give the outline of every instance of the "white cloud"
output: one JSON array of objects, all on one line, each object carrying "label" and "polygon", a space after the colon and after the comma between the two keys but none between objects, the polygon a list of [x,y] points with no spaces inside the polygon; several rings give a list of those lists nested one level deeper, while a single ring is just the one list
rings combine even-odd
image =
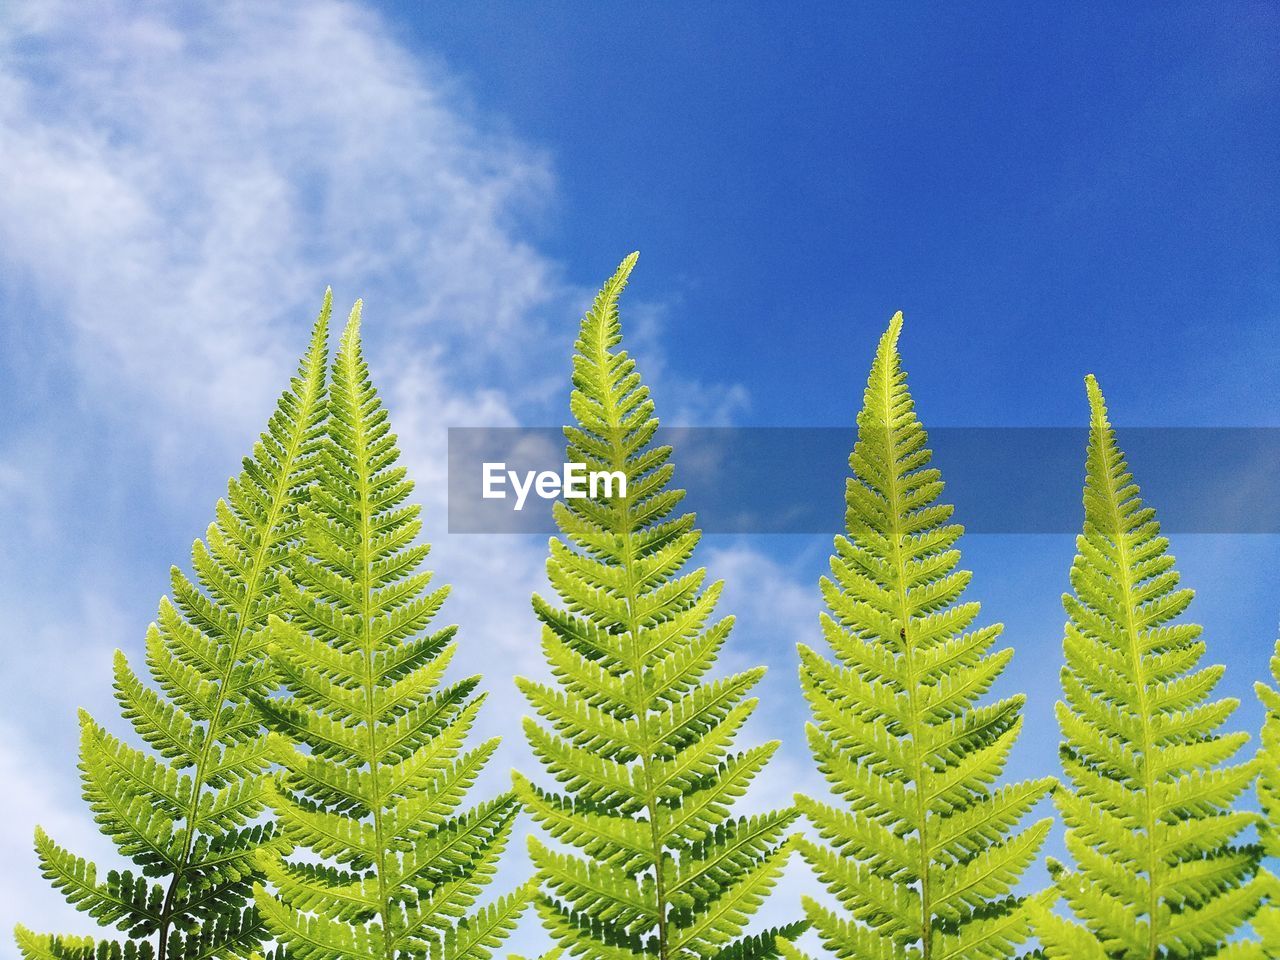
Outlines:
[{"label": "white cloud", "polygon": [[710,539],[705,556],[699,562],[707,565],[710,577],[727,581],[721,605],[737,614],[739,628],[750,632],[762,640],[768,653],[780,663],[792,664],[796,642],[821,645],[817,616],[824,607],[816,583],[802,582],[795,571],[742,538],[716,538]]},{"label": "white cloud", "polygon": [[[4,955],[11,955],[8,934],[15,921],[30,924],[50,915],[50,895],[39,875],[33,847],[33,827],[38,822],[55,841],[81,856],[102,858],[108,862],[113,853],[110,843],[96,830],[91,819],[78,809],[69,810],[64,801],[65,785],[50,775],[46,758],[22,747],[22,738],[8,724],[0,723],[0,782],[8,785],[0,794],[0,817],[5,826],[0,832],[0,863],[5,864],[1,887],[5,922]],[[58,913],[61,933],[94,933],[95,923],[64,906]],[[66,747],[74,749],[74,738],[67,737]]]},{"label": "white cloud", "polygon": [[15,464],[11,462],[0,461],[0,497],[3,501],[16,500],[25,496],[24,472]]},{"label": "white cloud", "polygon": [[514,236],[508,222],[544,200],[552,185],[544,157],[509,138],[479,131],[457,113],[461,100],[442,73],[410,58],[378,20],[340,1],[284,6],[234,3],[209,7],[186,23],[168,5],[96,4],[92,16],[42,17],[20,4],[0,38],[7,70],[0,78],[0,147],[6,158],[6,176],[0,182],[0,245],[7,270],[27,277],[52,316],[63,317],[92,398],[121,406],[124,414],[147,410],[151,426],[188,437],[192,422],[237,441],[253,428],[302,342],[300,332],[328,282],[343,300],[365,295],[373,342],[426,338],[444,348],[467,347],[452,358],[454,374],[490,368],[500,355],[527,356],[537,309],[563,294],[552,264]]},{"label": "white cloud", "polygon": [[750,410],[750,393],[743,384],[715,381],[691,381],[673,373],[667,363],[663,343],[679,333],[672,322],[672,314],[680,305],[678,298],[656,302],[628,303],[626,313],[627,350],[638,358],[659,409],[662,422],[669,427],[729,426]]},{"label": "white cloud", "polygon": [[[24,292],[43,325],[21,318],[40,345],[16,374],[35,383],[55,368],[73,373],[58,397],[68,408],[41,412],[58,421],[92,407],[100,425],[154,457],[154,473],[126,460],[92,476],[143,496],[181,499],[198,458],[229,467],[256,430],[293,364],[325,285],[333,284],[339,305],[363,295],[370,352],[428,508],[431,533],[440,532],[444,425],[512,423],[523,393],[545,392],[552,344],[541,318],[579,295],[558,279],[558,267],[516,237],[511,225],[546,202],[554,184],[540,152],[469,121],[467,104],[443,71],[410,57],[381,22],[351,3],[331,2],[279,7],[235,2],[198,11],[121,3],[96,4],[90,17],[73,5],[9,4],[0,18],[0,146],[7,166],[0,184],[0,284]],[[105,576],[69,549],[54,597],[24,596],[6,634],[6,711],[46,709],[73,721],[77,703],[101,700],[110,684],[106,658],[117,643],[137,655],[142,636],[124,636],[127,618],[103,599]],[[44,766],[43,748],[13,726],[0,770],[25,788],[0,814],[0,927],[80,928],[59,897],[37,879],[27,851],[36,816],[95,835],[76,795],[68,743]],[[518,663],[528,639],[527,594],[541,576],[542,547],[520,540],[496,554],[444,546],[436,560],[457,590],[449,614],[467,625],[466,666]],[[47,552],[97,524],[64,481],[46,497],[44,475],[66,472],[65,457],[48,457],[11,434],[0,481],[6,528],[32,549]],[[78,665],[56,690],[43,689],[36,660]],[[500,704],[515,699],[505,669],[493,689],[492,727],[506,726]],[[48,520],[33,528],[30,505],[38,499]]]}]

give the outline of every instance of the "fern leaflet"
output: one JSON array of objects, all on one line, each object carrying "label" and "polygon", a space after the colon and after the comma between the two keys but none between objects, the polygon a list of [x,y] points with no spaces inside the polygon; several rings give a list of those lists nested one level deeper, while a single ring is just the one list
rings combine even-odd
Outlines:
[{"label": "fern leaflet", "polygon": [[291,619],[272,620],[273,656],[288,696],[261,705],[280,738],[277,756],[285,770],[282,786],[269,792],[284,837],[310,852],[303,859],[267,859],[256,900],[268,926],[293,960],[397,960],[429,956],[436,960],[484,960],[506,939],[532,893],[525,888],[477,908],[476,903],[494,874],[518,810],[510,793],[461,810],[465,795],[498,744],[496,739],[468,749],[466,739],[484,697],[475,695],[478,677],[446,683],[443,676],[454,650],[455,627],[428,630],[449,589],[431,587],[432,573],[420,569],[430,547],[414,542],[421,529],[420,507],[405,503],[413,490],[361,351],[359,303],[351,315],[332,371],[327,435],[322,446],[317,481],[301,511],[303,526],[294,579],[283,584]]},{"label": "fern leaflet", "polygon": [[1036,907],[1035,928],[1045,953],[1054,960],[1143,960],[1251,956],[1255,945],[1229,942],[1258,907],[1257,852],[1236,842],[1255,817],[1232,806],[1254,780],[1256,763],[1227,764],[1248,739],[1247,734],[1217,732],[1237,706],[1237,700],[1210,700],[1224,667],[1197,667],[1205,651],[1200,626],[1182,620],[1194,593],[1182,587],[1153,509],[1144,506],[1112,428],[1099,386],[1091,376],[1087,381],[1091,418],[1084,497],[1085,517],[1071,573],[1073,593],[1066,595],[1064,699],[1056,709],[1063,734],[1062,765],[1071,786],[1056,793],[1074,869],[1052,860],[1049,865],[1056,887],[1078,923]]},{"label": "fern leaflet", "polygon": [[822,615],[822,629],[838,664],[801,644],[801,684],[814,716],[807,733],[814,758],[844,806],[800,796],[796,800],[824,842],[802,840],[798,847],[842,911],[805,898],[806,915],[825,947],[841,958],[964,960],[1009,957],[1030,932],[1024,902],[1011,891],[1038,851],[1052,823],[1046,818],[1019,830],[1017,826],[1054,785],[1051,778],[994,787],[1021,727],[1022,695],[977,705],[1010,660],[1011,649],[990,652],[1002,630],[999,624],[974,628],[980,604],[960,599],[972,576],[958,567],[961,526],[950,522],[953,507],[938,502],[943,488],[901,367],[897,344],[903,318],[897,314],[879,343],[866,388],[846,492],[846,535],[836,538],[831,577],[820,584],[831,613]]},{"label": "fern leaflet", "polygon": [[547,574],[564,607],[534,596],[534,608],[543,625],[542,646],[557,683],[517,682],[547,727],[527,718],[524,727],[532,750],[565,792],[548,791],[516,773],[516,791],[526,808],[551,836],[581,853],[553,849],[533,837],[529,845],[544,893],[537,906],[553,938],[571,955],[616,960],[711,958],[746,960],[776,956],[776,935],[796,936],[801,924],[746,937],[741,932],[776,882],[790,849],[784,835],[797,815],[789,810],[732,818],[730,809],[775,752],[777,742],[733,752],[733,739],[757,704],[748,694],[764,672],[760,668],[712,681],[703,680],[730,632],[731,618],[712,620],[721,583],[704,586],[705,570],[682,573],[700,538],[693,514],[673,515],[684,493],[671,488],[671,449],[653,444],[657,424],[652,400],[622,342],[617,301],[636,259],[633,253],[603,287],[582,322],[576,346],[571,406],[577,425],[566,428],[568,459],[593,471],[621,471],[627,479],[625,496],[556,502],[554,517],[567,542],[553,538]]},{"label": "fern leaflet", "polygon": [[239,476],[232,480],[203,541],[193,544],[195,583],[175,567],[171,573],[173,599],[164,598],[146,639],[146,660],[155,688],[136,675],[121,651],[115,657],[115,693],[125,718],[151,750],[138,749],[81,713],[81,768],[84,795],[99,825],[135,867],[105,874],[37,829],[36,848],[43,874],[79,909],[126,934],[123,940],[38,935],[20,926],[15,935],[26,960],[151,960],[200,960],[246,956],[265,935],[251,899],[258,855],[280,844],[271,826],[262,823],[269,744],[253,699],[272,687],[272,672],[265,654],[268,619],[282,607],[279,585],[298,528],[298,505],[313,474],[323,417],[328,324],[331,300],[327,294],[306,355]]},{"label": "fern leaflet", "polygon": [[[1255,690],[1266,711],[1261,732],[1257,794],[1263,817],[1258,829],[1262,855],[1271,858],[1280,858],[1280,690],[1262,682],[1256,682]],[[1260,935],[1262,955],[1272,960],[1280,957],[1280,906],[1275,905],[1280,898],[1280,881],[1267,869],[1261,873],[1268,888],[1268,903],[1253,919],[1253,928]],[[1272,679],[1280,687],[1280,642],[1277,642],[1270,664]]]}]

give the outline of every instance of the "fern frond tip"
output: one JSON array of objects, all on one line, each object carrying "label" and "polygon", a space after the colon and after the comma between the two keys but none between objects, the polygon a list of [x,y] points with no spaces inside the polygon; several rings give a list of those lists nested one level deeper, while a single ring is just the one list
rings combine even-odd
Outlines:
[{"label": "fern frond tip", "polygon": [[876,356],[877,361],[883,362],[889,358],[897,355],[897,346],[900,336],[904,319],[902,311],[897,311],[892,317],[880,339],[877,347]]},{"label": "fern frond tip", "polygon": [[1107,409],[1104,395],[1095,374],[1090,373],[1085,376],[1085,384],[1091,410],[1095,420],[1109,425]]},{"label": "fern frond tip", "polygon": [[363,303],[362,299],[357,299],[350,310],[342,338],[342,346],[345,351],[354,347],[358,352],[362,322],[362,313]]},{"label": "fern frond tip", "polygon": [[313,324],[309,350],[303,357],[299,367],[299,376],[305,376],[311,369],[317,369],[322,373],[327,354],[329,326],[332,312],[332,288],[328,287],[323,298],[321,308]]},{"label": "fern frond tip", "polygon": [[608,319],[612,327],[617,325],[616,315],[610,316],[610,310],[625,287],[638,260],[639,252],[635,251],[625,257],[619,264],[612,275],[597,294],[596,308],[605,308],[596,318],[591,316],[594,310],[583,318],[584,325],[590,320]]}]

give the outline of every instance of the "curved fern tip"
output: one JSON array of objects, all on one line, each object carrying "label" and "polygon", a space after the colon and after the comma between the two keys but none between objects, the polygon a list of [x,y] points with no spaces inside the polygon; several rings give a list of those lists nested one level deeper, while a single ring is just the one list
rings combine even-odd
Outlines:
[{"label": "curved fern tip", "polygon": [[357,357],[360,352],[360,336],[362,321],[362,307],[363,303],[362,299],[357,299],[351,309],[340,342],[340,353],[350,353]]},{"label": "curved fern tip", "polygon": [[1106,401],[1097,378],[1092,373],[1085,376],[1085,383],[1092,417],[1095,422],[1105,425],[1109,425]]},{"label": "curved fern tip", "polygon": [[1085,376],[1085,384],[1088,397],[1092,406],[1104,405],[1104,399],[1100,385],[1095,375],[1091,373]]},{"label": "curved fern tip", "polygon": [[607,289],[612,288],[618,293],[626,283],[638,260],[639,252],[634,250],[620,262],[614,273],[606,285]]},{"label": "curved fern tip", "polygon": [[331,287],[327,287],[322,301],[322,305],[313,326],[312,335],[312,349],[327,339],[327,333],[332,310],[333,295]]},{"label": "curved fern tip", "polygon": [[892,318],[888,326],[881,338],[878,352],[882,357],[896,351],[903,323],[903,311],[897,311]]}]

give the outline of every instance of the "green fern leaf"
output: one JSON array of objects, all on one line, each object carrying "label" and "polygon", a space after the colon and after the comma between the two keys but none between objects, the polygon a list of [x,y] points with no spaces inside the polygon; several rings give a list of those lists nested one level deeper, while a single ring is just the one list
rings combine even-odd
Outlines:
[{"label": "green fern leaf", "polygon": [[1182,619],[1194,595],[1181,584],[1153,510],[1145,506],[1114,435],[1099,386],[1091,376],[1087,381],[1091,418],[1084,497],[1085,519],[1071,573],[1072,593],[1063,597],[1067,613],[1062,701],[1057,712],[1063,732],[1062,763],[1070,784],[1056,795],[1074,868],[1050,862],[1055,884],[1076,922],[1039,911],[1035,927],[1047,955],[1054,960],[1097,957],[1131,960],[1169,957],[1184,960],[1249,954],[1251,945],[1229,944],[1258,908],[1263,884],[1255,878],[1258,851],[1238,844],[1238,835],[1255,821],[1232,805],[1256,777],[1256,763],[1227,764],[1248,736],[1217,732],[1238,704],[1233,700],[1210,700],[1224,668],[1197,666],[1205,650],[1200,627]]},{"label": "green fern leaf", "polygon": [[280,846],[273,829],[260,823],[267,780],[267,739],[253,699],[272,687],[272,671],[265,655],[268,619],[282,608],[280,584],[297,533],[299,503],[313,476],[324,411],[327,335],[331,301],[327,294],[307,352],[253,452],[216,507],[215,520],[193,548],[194,581],[174,567],[171,599],[165,598],[147,635],[146,660],[154,688],[135,672],[122,652],[115,656],[115,691],[124,717],[154,753],[131,746],[82,713],[81,770],[84,795],[98,824],[136,869],[105,873],[37,829],[36,850],[43,874],[74,906],[126,935],[119,941],[40,935],[18,928],[18,948],[27,959],[153,957],[168,960],[241,957],[266,935],[250,899],[259,855]]},{"label": "green fern leaf", "polygon": [[943,486],[908,389],[897,347],[902,319],[898,313],[880,342],[865,392],[846,495],[848,535],[836,538],[831,577],[820,584],[831,613],[822,615],[823,630],[837,663],[801,644],[801,684],[814,716],[807,733],[814,758],[842,805],[800,796],[796,800],[821,839],[800,841],[799,848],[835,901],[831,907],[806,899],[806,913],[824,946],[838,957],[883,959],[1009,958],[1030,933],[1025,902],[1011,892],[1035,858],[1052,821],[1018,826],[1054,785],[1051,778],[995,787],[1021,726],[1022,695],[977,705],[1012,656],[1009,649],[991,652],[1001,626],[974,627],[980,604],[961,599],[971,574],[958,568],[961,526],[950,522],[952,508],[939,502]]},{"label": "green fern leaf", "polygon": [[518,805],[510,793],[464,810],[464,797],[497,745],[496,739],[469,748],[466,740],[483,698],[473,695],[479,678],[444,683],[456,628],[428,629],[449,590],[431,586],[432,574],[420,568],[430,547],[415,542],[421,528],[420,507],[406,504],[414,486],[398,463],[396,440],[361,353],[359,303],[351,315],[332,371],[326,435],[317,480],[300,512],[304,523],[292,578],[283,584],[289,617],[272,619],[273,659],[288,696],[260,704],[278,738],[274,755],[284,769],[282,784],[267,792],[286,839],[308,851],[302,859],[263,858],[265,881],[257,886],[257,905],[278,941],[293,960],[432,958],[439,960],[486,960],[509,934],[533,893],[528,887],[477,907],[511,832]]},{"label": "green fern leaf", "polygon": [[[1261,731],[1261,744],[1258,757],[1259,771],[1257,794],[1263,817],[1258,829],[1261,852],[1267,858],[1280,858],[1280,689],[1280,640],[1269,663],[1271,674],[1277,688],[1262,682],[1255,683],[1255,691],[1266,711]],[[1280,881],[1267,869],[1260,872],[1267,886],[1267,904],[1253,920],[1253,926],[1261,941],[1262,956],[1280,959],[1280,905]]]},{"label": "green fern leaf", "polygon": [[705,958],[752,960],[777,956],[777,936],[796,936],[803,925],[746,936],[743,931],[782,871],[790,846],[784,835],[797,816],[792,810],[735,818],[730,810],[777,748],[776,742],[735,753],[734,737],[757,703],[748,695],[764,671],[752,670],[719,680],[704,680],[728,635],[732,619],[712,620],[721,583],[705,585],[705,570],[683,573],[700,538],[692,515],[673,515],[684,493],[671,488],[670,448],[654,445],[655,409],[633,361],[622,349],[617,301],[637,257],[632,254],[606,283],[583,320],[575,351],[571,407],[577,422],[566,429],[569,462],[584,463],[588,471],[621,471],[627,480],[625,497],[557,501],[554,515],[566,540],[552,540],[547,576],[565,607],[534,597],[534,610],[543,624],[543,650],[557,683],[516,682],[544,723],[526,720],[525,731],[534,753],[563,792],[549,792],[517,773],[515,789],[525,807],[550,835],[578,852],[554,850],[533,837],[529,846],[543,891],[538,908],[552,937],[571,955],[618,960]]}]

